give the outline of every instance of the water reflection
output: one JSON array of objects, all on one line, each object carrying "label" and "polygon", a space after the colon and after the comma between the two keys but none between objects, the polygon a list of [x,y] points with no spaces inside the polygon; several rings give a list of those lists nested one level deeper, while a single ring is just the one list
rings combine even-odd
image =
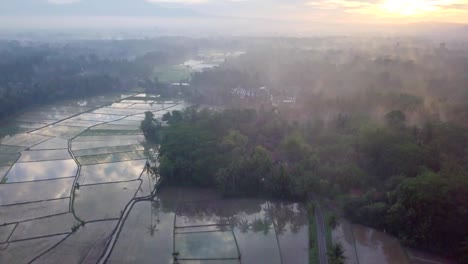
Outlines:
[{"label": "water reflection", "polygon": [[342,219],[339,226],[333,230],[332,236],[334,241],[339,243],[343,246],[346,259],[346,263],[359,263],[368,264],[375,263],[390,264],[397,263],[402,264],[409,263],[407,256],[399,241],[395,238],[375,229],[359,225],[349,223],[348,221]]},{"label": "water reflection", "polygon": [[81,170],[79,178],[79,182],[81,185],[86,184],[91,184],[109,182],[125,181],[138,179],[143,170],[146,160],[132,160],[134,161],[117,162],[83,166]]},{"label": "water reflection", "polygon": [[405,253],[397,239],[377,230],[359,225],[353,225],[353,231],[356,241],[356,246],[359,262],[364,264],[369,263],[369,264],[374,263],[390,264],[395,263],[409,263]]},{"label": "water reflection", "polygon": [[5,184],[0,184],[0,205],[4,205],[37,201],[41,201],[62,198],[69,197],[74,178],[66,178],[60,179],[46,181],[32,182],[23,183]]},{"label": "water reflection", "polygon": [[69,177],[76,176],[77,170],[78,169],[77,165],[73,159],[66,160],[62,160],[44,161],[37,162],[15,163],[5,177],[7,183],[14,182],[30,181],[50,179]]},{"label": "water reflection", "polygon": [[242,257],[241,262],[245,264],[270,263],[308,263],[308,224],[306,212],[302,205],[295,203],[254,199],[223,199],[210,190],[189,188],[163,188],[156,202],[140,202],[135,205],[126,221],[120,237],[112,253],[109,263],[125,263],[131,261],[141,263],[172,263],[173,242],[179,254],[198,258],[209,257],[221,257],[237,257],[237,246],[231,242],[234,234]]},{"label": "water reflection", "polygon": [[133,181],[129,182],[114,183],[94,185],[82,186],[77,190],[75,192],[74,209],[77,216],[85,221],[119,218],[126,205],[134,196],[140,185],[140,181]]}]

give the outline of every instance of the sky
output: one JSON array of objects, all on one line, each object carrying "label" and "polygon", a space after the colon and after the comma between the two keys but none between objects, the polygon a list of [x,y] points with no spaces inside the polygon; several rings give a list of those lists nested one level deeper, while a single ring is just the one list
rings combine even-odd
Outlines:
[{"label": "sky", "polygon": [[468,0],[310,0],[0,0],[0,28],[6,29],[39,27],[43,28],[78,27],[126,27],[171,25],[176,27],[190,25],[202,27],[214,27],[224,25],[230,25],[239,29],[247,29],[254,26],[276,29],[299,28],[317,28],[324,25],[387,25],[426,22],[449,23],[468,23]]}]

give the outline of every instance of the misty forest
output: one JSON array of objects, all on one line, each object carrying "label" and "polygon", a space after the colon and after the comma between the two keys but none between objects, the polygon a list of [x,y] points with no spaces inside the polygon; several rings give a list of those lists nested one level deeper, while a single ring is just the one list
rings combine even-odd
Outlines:
[{"label": "misty forest", "polygon": [[[242,215],[282,208],[272,202],[262,203],[250,211],[244,209],[223,218],[224,210],[209,202],[204,208],[174,205],[175,201],[189,195],[177,190],[207,190],[227,204],[234,199],[253,199],[298,204],[302,207],[272,215],[271,226],[276,232],[282,263],[303,263],[284,260],[289,254],[282,251],[280,226],[310,225],[306,235],[306,258],[308,263],[319,263],[320,234],[318,206],[324,210],[329,264],[352,263],[345,244],[337,242],[336,227],[345,221],[396,237],[402,246],[446,258],[455,263],[468,263],[468,47],[465,42],[437,40],[420,37],[331,37],[297,38],[241,37],[221,38],[157,37],[137,40],[75,40],[67,42],[0,41],[0,132],[2,153],[14,153],[11,146],[23,146],[20,161],[0,164],[9,170],[0,185],[0,200],[8,200],[5,188],[12,186],[24,152],[33,152],[36,146],[8,143],[18,133],[55,137],[51,129],[46,132],[39,126],[18,126],[15,117],[30,117],[27,122],[36,122],[34,112],[54,103],[112,94],[124,94],[117,101],[104,103],[105,107],[81,104],[89,112],[81,115],[122,115],[122,121],[79,118],[79,113],[70,114],[70,124],[43,121],[45,128],[57,128],[68,133],[83,124],[83,130],[67,138],[71,158],[78,161],[77,179],[72,185],[70,210],[78,221],[72,234],[108,221],[125,218],[127,222],[137,221],[133,214],[139,203],[129,209],[122,204],[116,214],[95,218],[83,208],[83,197],[97,195],[86,188],[99,188],[101,181],[91,179],[94,172],[85,168],[106,162],[143,160],[144,171],[159,190],[151,194],[151,204],[140,213],[160,211],[149,222],[162,223],[171,211],[176,231],[179,218],[196,226],[205,221],[213,221],[214,216],[229,220],[234,231],[239,259],[247,259],[246,263],[267,263],[251,260],[235,230],[244,223],[244,235],[254,231],[268,235],[269,222],[241,221]],[[191,246],[189,238],[171,243],[169,259],[198,259],[194,250],[200,246]],[[85,142],[132,140],[134,135],[144,142],[138,149],[129,143],[138,158],[129,158],[130,148],[118,145],[89,146],[92,155],[85,153]],[[125,222],[115,245],[117,249],[104,256],[109,263],[121,263],[115,254],[125,252],[121,240],[132,236]],[[1,220],[12,211],[1,211],[22,202],[13,201],[0,203],[0,224],[20,223],[25,220]],[[51,264],[52,250],[33,259]],[[164,225],[151,224],[148,232],[157,237],[158,228],[164,229]],[[183,101],[184,107],[172,108],[165,106]],[[142,263],[141,259],[130,259],[128,253],[120,259]],[[359,263],[387,263],[376,261],[359,259]],[[306,220],[300,221],[296,210],[303,212]],[[160,104],[164,112],[153,110]],[[35,202],[59,197],[41,198]],[[111,184],[120,184],[120,177]],[[174,232],[175,237],[187,234]]]}]

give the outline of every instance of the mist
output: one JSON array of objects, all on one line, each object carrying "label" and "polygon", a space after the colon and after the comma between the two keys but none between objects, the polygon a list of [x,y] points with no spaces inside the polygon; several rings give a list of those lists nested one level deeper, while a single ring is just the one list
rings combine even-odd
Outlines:
[{"label": "mist", "polygon": [[0,263],[224,263],[345,264],[468,263],[468,2],[464,0],[416,1],[390,0],[255,0],[21,0],[0,2]]}]

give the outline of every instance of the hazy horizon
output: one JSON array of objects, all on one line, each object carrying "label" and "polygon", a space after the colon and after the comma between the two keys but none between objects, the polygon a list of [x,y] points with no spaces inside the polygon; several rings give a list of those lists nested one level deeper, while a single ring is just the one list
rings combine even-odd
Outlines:
[{"label": "hazy horizon", "polygon": [[295,0],[291,1],[281,0],[224,0],[220,1],[210,0],[102,0],[98,1],[84,0],[18,0],[0,3],[0,30],[5,31],[34,30],[108,29],[131,30],[137,28],[146,28],[164,30],[171,33],[199,32],[232,35],[296,35],[351,33],[408,33],[418,31],[425,31],[433,33],[437,31],[466,30],[468,21],[468,0],[420,0],[414,1],[392,0]]}]

